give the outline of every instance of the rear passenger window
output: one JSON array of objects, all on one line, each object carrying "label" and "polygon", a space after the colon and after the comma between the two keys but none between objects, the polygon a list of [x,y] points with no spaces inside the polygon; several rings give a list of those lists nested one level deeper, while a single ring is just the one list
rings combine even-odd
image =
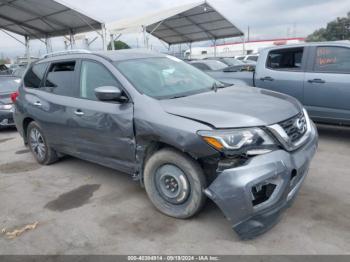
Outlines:
[{"label": "rear passenger window", "polygon": [[105,86],[109,86],[120,87],[120,83],[115,79],[109,70],[102,65],[98,63],[89,61],[83,61],[81,66],[80,89],[80,97],[93,100],[97,100],[94,90],[99,87]]},{"label": "rear passenger window", "polygon": [[303,53],[304,49],[302,48],[295,48],[293,49],[284,49],[272,51],[269,54],[267,60],[267,68],[268,68],[276,70],[281,70],[300,71],[301,69]]},{"label": "rear passenger window", "polygon": [[67,96],[73,96],[71,97],[77,96],[77,91],[74,86],[74,82],[76,62],[71,60],[70,62],[65,62],[53,63],[50,67],[46,78],[45,85],[46,89],[50,92],[60,95]]},{"label": "rear passenger window", "polygon": [[314,72],[335,73],[350,73],[350,49],[343,47],[318,47],[316,51],[316,59],[314,67]]},{"label": "rear passenger window", "polygon": [[24,78],[24,83],[25,87],[30,88],[39,88],[43,79],[45,72],[47,68],[47,63],[40,63],[42,64],[37,64],[30,68],[26,74]]}]

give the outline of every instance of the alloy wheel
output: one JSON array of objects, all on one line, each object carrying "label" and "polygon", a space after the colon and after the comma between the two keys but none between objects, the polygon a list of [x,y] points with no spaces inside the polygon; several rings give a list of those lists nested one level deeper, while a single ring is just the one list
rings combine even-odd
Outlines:
[{"label": "alloy wheel", "polygon": [[39,160],[44,160],[46,156],[46,147],[45,142],[41,133],[37,128],[33,128],[30,132],[30,144],[32,151],[36,156]]}]

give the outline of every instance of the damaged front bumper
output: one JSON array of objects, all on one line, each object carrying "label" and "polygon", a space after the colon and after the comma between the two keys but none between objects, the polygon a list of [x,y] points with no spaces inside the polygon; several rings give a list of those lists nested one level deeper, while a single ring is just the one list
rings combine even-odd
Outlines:
[{"label": "damaged front bumper", "polygon": [[273,226],[278,220],[282,212],[291,205],[301,186],[308,172],[309,166],[318,146],[318,135],[315,127],[312,124],[312,132],[309,141],[302,147],[294,152],[289,152],[282,150],[275,151],[271,153],[255,157],[250,160],[243,166],[225,170],[219,174],[216,180],[205,190],[205,194],[218,205],[232,225],[233,228],[241,238],[246,239],[253,238],[265,232]]}]

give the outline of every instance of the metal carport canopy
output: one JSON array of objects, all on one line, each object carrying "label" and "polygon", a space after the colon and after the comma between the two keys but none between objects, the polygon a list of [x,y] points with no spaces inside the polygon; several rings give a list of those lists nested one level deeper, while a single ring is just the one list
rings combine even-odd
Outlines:
[{"label": "metal carport canopy", "polygon": [[37,39],[71,35],[91,31],[103,30],[104,24],[96,19],[95,19],[68,5],[60,0],[0,0],[0,29],[1,29],[24,36],[30,39]]},{"label": "metal carport canopy", "polygon": [[134,19],[128,19],[122,20],[112,23],[106,25],[108,30],[113,34],[121,34],[139,32],[143,29],[152,35],[171,45],[175,44],[199,42],[199,41],[214,40],[233,37],[242,36],[243,34],[241,30],[240,30],[219,12],[208,3],[201,1],[203,2],[184,5],[166,10],[164,10]]}]

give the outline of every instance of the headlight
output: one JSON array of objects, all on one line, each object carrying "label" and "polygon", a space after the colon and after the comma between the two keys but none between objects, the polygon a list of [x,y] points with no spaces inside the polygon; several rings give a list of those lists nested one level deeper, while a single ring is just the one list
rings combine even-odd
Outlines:
[{"label": "headlight", "polygon": [[230,154],[240,154],[244,153],[250,155],[258,155],[267,153],[272,151],[276,147],[276,143],[274,141],[266,132],[259,128],[251,128],[247,129],[222,130],[206,131],[199,131],[198,133],[203,139],[203,140],[216,149],[221,152],[226,152]]},{"label": "headlight", "polygon": [[3,105],[0,105],[0,110],[11,110],[13,106],[12,104],[7,104]]}]

